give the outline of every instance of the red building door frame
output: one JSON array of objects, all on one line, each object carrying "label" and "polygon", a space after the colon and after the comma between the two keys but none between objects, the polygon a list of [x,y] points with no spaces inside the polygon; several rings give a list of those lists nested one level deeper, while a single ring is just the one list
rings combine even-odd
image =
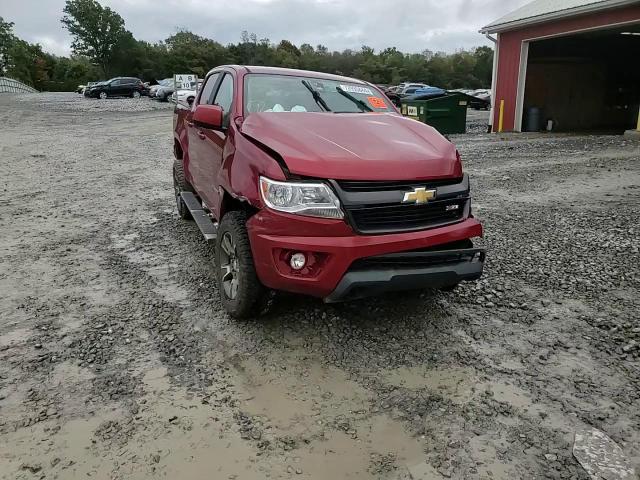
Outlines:
[{"label": "red building door frame", "polygon": [[600,12],[596,14],[584,15],[531,26],[515,30],[499,32],[495,55],[497,56],[498,62],[492,95],[492,123],[494,132],[498,130],[501,100],[505,101],[503,131],[522,131],[523,108],[529,44],[534,41],[623,26],[640,23],[640,5],[633,6]]}]

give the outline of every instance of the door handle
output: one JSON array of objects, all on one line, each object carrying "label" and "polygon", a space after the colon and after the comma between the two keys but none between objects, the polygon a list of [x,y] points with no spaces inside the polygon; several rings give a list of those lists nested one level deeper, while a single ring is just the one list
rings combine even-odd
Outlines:
[{"label": "door handle", "polygon": [[205,135],[200,129],[197,133],[198,137],[203,140],[207,137]]}]

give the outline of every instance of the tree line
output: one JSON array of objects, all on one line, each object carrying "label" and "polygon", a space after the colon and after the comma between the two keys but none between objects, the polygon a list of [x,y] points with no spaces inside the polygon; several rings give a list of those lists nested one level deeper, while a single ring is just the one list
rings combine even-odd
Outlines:
[{"label": "tree line", "polygon": [[9,76],[43,91],[72,91],[79,84],[119,76],[131,76],[151,81],[169,77],[176,73],[193,73],[202,78],[211,67],[224,64],[268,65],[319,71],[355,77],[379,84],[396,84],[405,80],[421,82],[444,88],[484,88],[491,84],[493,49],[483,46],[450,54],[425,50],[420,53],[403,53],[392,47],[377,52],[366,45],[359,50],[329,51],[326,46],[305,44],[298,46],[285,39],[276,44],[253,33],[242,32],[239,42],[226,45],[186,30],[179,31],[162,42],[152,43],[136,39],[126,28],[124,20],[118,13],[94,0],[66,0],[61,22],[73,38],[71,57],[58,56],[45,52],[39,44],[31,44],[15,36],[13,32],[14,24],[0,17],[0,76]]}]

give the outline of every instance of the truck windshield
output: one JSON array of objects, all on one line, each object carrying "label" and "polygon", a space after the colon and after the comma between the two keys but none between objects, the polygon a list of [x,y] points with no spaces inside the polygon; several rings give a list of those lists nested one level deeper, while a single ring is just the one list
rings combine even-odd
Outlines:
[{"label": "truck windshield", "polygon": [[[352,113],[393,111],[391,106],[381,93],[365,84],[361,84],[309,77],[267,74],[250,74],[244,77],[244,106],[246,115],[253,112],[325,112],[322,102],[326,104],[331,113]],[[313,91],[318,92],[315,99]],[[319,95],[321,101],[317,101]]]}]

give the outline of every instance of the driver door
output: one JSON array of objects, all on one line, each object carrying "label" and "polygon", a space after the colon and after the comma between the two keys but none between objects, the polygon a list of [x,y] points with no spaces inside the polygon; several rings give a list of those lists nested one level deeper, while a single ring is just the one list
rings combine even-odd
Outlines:
[{"label": "driver door", "polygon": [[[230,121],[234,94],[234,78],[229,72],[222,72],[216,88],[213,104],[222,107],[223,115],[222,128],[218,129],[199,127],[195,125],[198,146],[196,150],[198,166],[202,182],[200,193],[206,200],[207,205],[214,213],[219,211],[220,196],[218,186],[218,174],[223,162],[223,154],[227,139],[227,134]],[[192,148],[191,139],[190,139],[190,152]]]},{"label": "driver door", "polygon": [[[208,171],[209,162],[206,157],[207,151],[205,144],[206,140],[206,136],[202,127],[194,124],[193,119],[194,106],[186,118],[186,127],[188,139],[188,160],[185,164],[187,175],[192,185],[200,197],[207,206],[213,206],[215,197],[211,191],[210,179],[212,175]],[[210,75],[205,81],[203,85],[202,92],[197,103],[212,105],[213,103],[219,80],[222,74],[219,71]]]}]

